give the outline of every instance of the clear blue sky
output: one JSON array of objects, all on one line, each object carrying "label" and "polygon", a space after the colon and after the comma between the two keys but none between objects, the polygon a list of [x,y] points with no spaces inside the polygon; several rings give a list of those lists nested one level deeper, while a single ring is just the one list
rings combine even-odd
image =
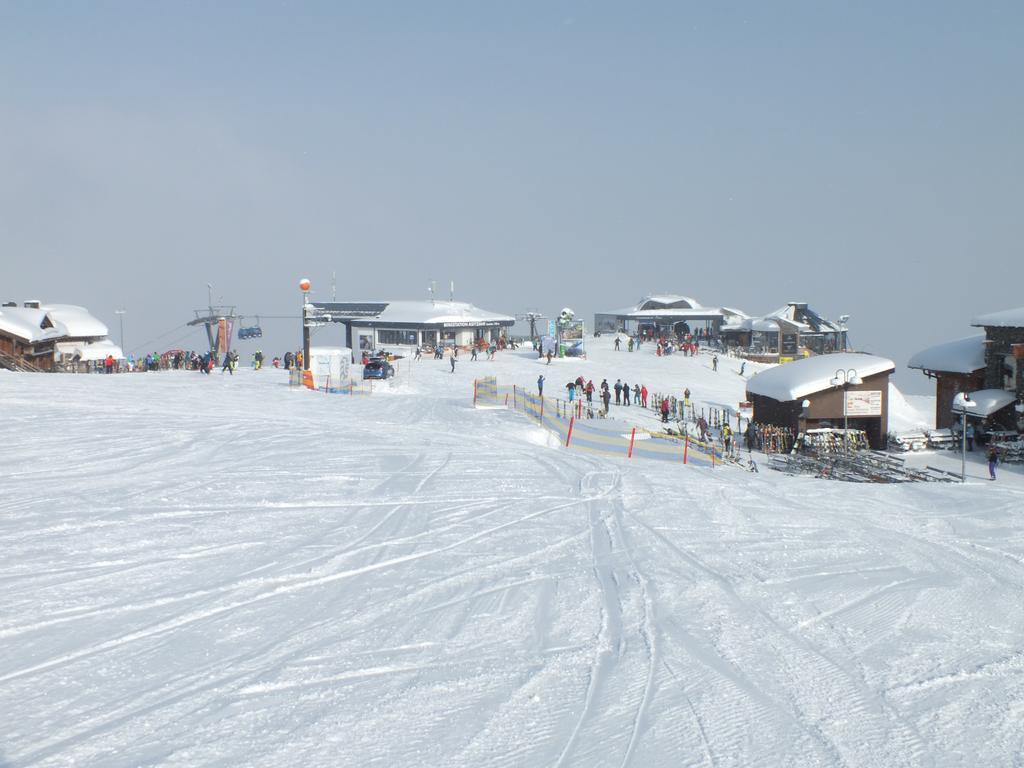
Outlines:
[{"label": "clear blue sky", "polygon": [[[116,329],[115,307],[124,306],[129,350],[182,323],[206,300],[206,284],[245,313],[279,314],[297,310],[297,278],[309,276],[324,299],[336,269],[339,299],[424,297],[427,282],[455,280],[457,296],[496,311],[576,309],[582,315],[630,304],[649,291],[675,292],[759,314],[800,299],[829,316],[850,313],[853,343],[904,363],[919,347],[969,333],[972,314],[1023,305],[1024,147],[1024,4],[1019,2],[779,3],[137,3],[1,2],[0,21],[0,299],[36,298],[86,304]],[[297,345],[296,328],[267,321],[266,352]],[[899,378],[910,389],[926,389],[925,379],[914,372]]]}]

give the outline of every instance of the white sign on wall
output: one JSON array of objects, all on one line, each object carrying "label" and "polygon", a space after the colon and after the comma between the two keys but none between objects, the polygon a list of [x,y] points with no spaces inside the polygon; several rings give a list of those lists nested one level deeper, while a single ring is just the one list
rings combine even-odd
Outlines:
[{"label": "white sign on wall", "polygon": [[877,390],[872,391],[846,391],[846,414],[851,417],[860,416],[881,416],[882,412],[882,392]]}]

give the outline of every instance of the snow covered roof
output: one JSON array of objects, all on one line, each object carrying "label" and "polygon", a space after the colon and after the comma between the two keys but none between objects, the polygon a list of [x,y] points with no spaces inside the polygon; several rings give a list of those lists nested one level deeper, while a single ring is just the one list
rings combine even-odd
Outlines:
[{"label": "snow covered roof", "polygon": [[981,334],[943,343],[930,347],[913,355],[907,365],[911,368],[932,371],[959,373],[970,373],[985,367],[984,350],[985,335]]},{"label": "snow covered roof", "polygon": [[30,342],[35,342],[53,338],[58,338],[64,335],[62,331],[54,327],[46,328],[41,327],[46,315],[45,311],[39,309],[16,307],[2,307],[0,311],[0,331]]},{"label": "snow covered roof", "polygon": [[990,327],[1024,327],[1024,307],[1001,311],[978,316],[973,319],[971,323],[972,326]]},{"label": "snow covered roof", "polygon": [[38,308],[28,307],[0,307],[0,330],[31,342],[68,337],[79,338],[101,338],[107,336],[108,328],[81,306],[58,304],[42,305]]},{"label": "snow covered roof", "polygon": [[93,361],[104,360],[108,355],[112,355],[115,360],[125,359],[125,355],[120,347],[107,339],[96,341],[77,341],[59,342],[55,344],[55,351],[60,354],[76,357],[82,361]]},{"label": "snow covered roof", "polygon": [[41,307],[48,315],[54,324],[63,327],[67,336],[78,338],[91,338],[106,337],[109,332],[107,326],[81,306],[62,304],[48,304]]},{"label": "snow covered roof", "polygon": [[870,354],[845,352],[808,357],[774,367],[752,376],[747,383],[747,392],[782,401],[797,400],[813,393],[829,389],[837,371],[854,369],[861,378],[895,371],[895,364],[891,360]]},{"label": "snow covered roof", "polygon": [[[1016,401],[1015,395],[1009,391],[998,389],[987,389],[969,393],[970,400],[975,404],[972,406],[968,406],[966,410],[967,415],[985,418]],[[954,412],[960,415],[962,399],[958,395],[954,400]]]},{"label": "snow covered roof", "polygon": [[727,318],[733,323],[749,317],[738,309],[723,307],[719,308],[705,307],[691,297],[666,294],[647,296],[634,306],[596,314],[635,319],[675,318],[679,320]]},{"label": "snow covered roof", "polygon": [[784,319],[799,326],[801,333],[812,332],[829,332],[834,333],[842,330],[839,325],[822,317],[811,309],[803,302],[790,302],[785,306],[770,313],[764,317],[774,317]]},{"label": "snow covered roof", "polygon": [[347,319],[361,318],[368,321],[393,324],[463,324],[469,326],[476,324],[493,324],[512,325],[516,320],[512,317],[487,311],[465,302],[420,300],[416,301],[344,302],[314,302],[314,305],[330,314]]},{"label": "snow covered roof", "polygon": [[665,308],[688,309],[698,309],[702,306],[696,300],[688,296],[666,294],[662,295],[651,295],[646,297],[639,302],[635,309],[638,310]]}]

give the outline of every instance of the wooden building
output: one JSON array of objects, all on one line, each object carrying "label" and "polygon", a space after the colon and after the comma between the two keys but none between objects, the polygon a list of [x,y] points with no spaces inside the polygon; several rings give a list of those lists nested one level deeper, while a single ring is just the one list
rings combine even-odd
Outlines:
[{"label": "wooden building", "polygon": [[953,414],[953,399],[959,393],[976,391],[985,388],[985,335],[975,335],[930,347],[915,354],[908,363],[909,368],[921,370],[930,378],[934,378],[936,383],[935,426],[939,428],[953,427],[957,417]]},{"label": "wooden building", "polygon": [[[753,406],[753,421],[790,429],[795,433],[822,427],[843,428],[845,400],[848,428],[864,430],[873,449],[885,448],[888,428],[889,380],[896,366],[890,359],[862,353],[835,353],[805,358],[766,370],[751,377],[747,384],[747,399]],[[834,383],[837,378],[842,382],[850,380],[859,382],[847,385]]]},{"label": "wooden building", "polygon": [[760,318],[733,319],[721,327],[722,340],[725,346],[733,349],[743,356],[757,361],[775,363],[790,362],[798,358],[844,351],[847,347],[846,315],[838,323],[826,319],[810,308],[806,302],[789,302],[784,306]]},{"label": "wooden building", "polygon": [[61,304],[43,304],[38,301],[27,301],[21,306],[9,301],[0,307],[0,366],[14,369],[51,371],[56,370],[83,370],[111,355],[118,360],[123,358],[122,350],[107,338],[108,331],[106,326],[81,306]]}]

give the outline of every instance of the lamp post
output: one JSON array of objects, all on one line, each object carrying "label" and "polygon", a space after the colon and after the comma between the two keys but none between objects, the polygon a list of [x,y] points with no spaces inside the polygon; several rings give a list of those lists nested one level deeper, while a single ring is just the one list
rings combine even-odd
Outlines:
[{"label": "lamp post", "polygon": [[120,333],[120,344],[122,351],[122,355],[124,352],[124,342],[123,321],[123,317],[126,312],[124,308],[115,310],[115,314],[119,315]]},{"label": "lamp post", "polygon": [[303,370],[310,370],[310,324],[311,320],[310,315],[309,299],[308,299],[311,283],[307,278],[303,278],[298,285],[303,294],[303,311],[302,315],[303,321]]},{"label": "lamp post", "polygon": [[969,399],[969,393],[965,392],[961,392],[955,397],[953,402],[954,408],[954,413],[960,413],[962,422],[961,425],[961,450],[962,456],[961,479],[961,484],[965,483],[966,455],[966,427],[967,409],[977,404]]},{"label": "lamp post", "polygon": [[838,369],[830,383],[834,387],[842,387],[843,391],[844,445],[844,455],[849,455],[848,420],[848,414],[847,410],[848,400],[848,390],[850,386],[857,386],[861,384],[862,380],[855,369]]}]

